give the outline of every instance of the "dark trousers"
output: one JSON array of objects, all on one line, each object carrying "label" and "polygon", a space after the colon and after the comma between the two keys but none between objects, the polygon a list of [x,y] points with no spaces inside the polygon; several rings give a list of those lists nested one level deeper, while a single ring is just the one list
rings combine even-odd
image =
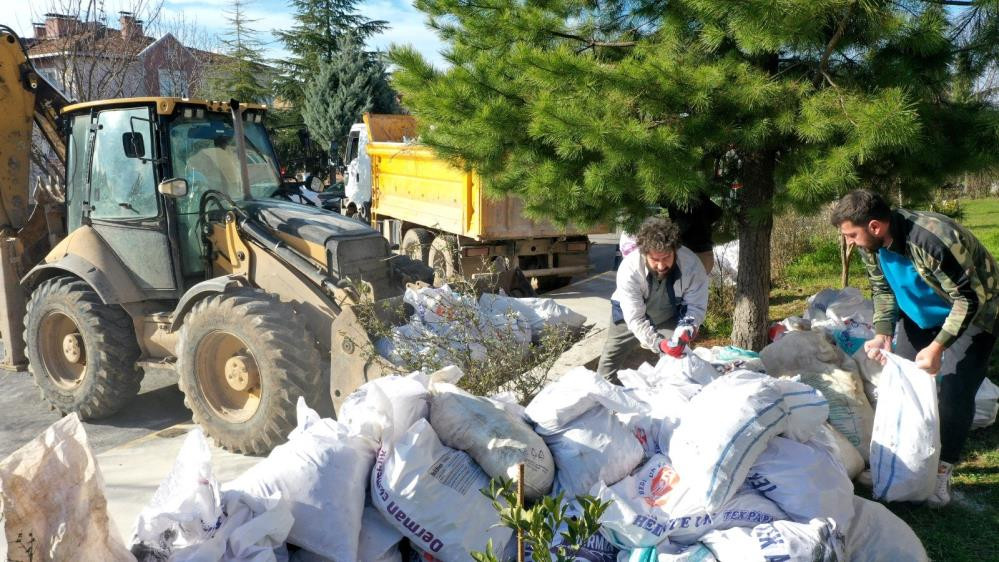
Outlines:
[{"label": "dark trousers", "polygon": [[[986,375],[996,337],[974,326],[969,329],[945,351],[940,372],[938,397],[939,403],[941,440],[941,460],[950,463],[958,463],[974,417],[976,393]],[[895,353],[900,356],[911,360],[936,337],[940,328],[922,329],[903,313],[896,329]]]},{"label": "dark trousers", "polygon": [[[613,318],[608,330],[608,335],[598,365],[597,372],[615,384],[621,385],[615,373],[620,369],[623,363],[641,349],[641,345],[638,340],[623,321],[619,323],[614,323]],[[676,328],[677,322],[674,317],[654,327],[663,338],[668,339]]]}]

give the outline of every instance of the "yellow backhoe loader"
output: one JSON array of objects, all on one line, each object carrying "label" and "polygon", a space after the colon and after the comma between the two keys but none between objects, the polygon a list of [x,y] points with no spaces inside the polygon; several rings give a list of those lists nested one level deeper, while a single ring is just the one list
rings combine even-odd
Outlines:
[{"label": "yellow backhoe loader", "polygon": [[[351,308],[367,299],[397,298],[406,283],[428,273],[407,257],[393,256],[383,236],[365,224],[321,209],[269,198],[282,187],[274,152],[263,124],[264,106],[150,96],[72,104],[33,68],[17,35],[0,25],[0,329],[5,351],[0,366],[13,371],[27,366],[46,401],[56,410],[94,420],[115,413],[137,393],[145,369],[174,369],[194,419],[220,446],[239,452],[261,455],[283,441],[293,425],[298,396],[330,413],[357,385],[382,374],[384,363],[367,359],[361,348],[368,341]],[[64,185],[28,185],[33,121],[65,167]]]}]

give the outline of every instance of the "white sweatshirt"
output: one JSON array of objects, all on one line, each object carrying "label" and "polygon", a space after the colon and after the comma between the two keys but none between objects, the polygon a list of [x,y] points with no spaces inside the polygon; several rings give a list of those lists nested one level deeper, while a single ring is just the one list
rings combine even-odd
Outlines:
[{"label": "white sweatshirt", "polygon": [[[623,259],[617,272],[616,288],[610,299],[619,303],[627,326],[645,348],[653,350],[661,338],[646,315],[646,300],[649,296],[650,289],[647,277],[649,272],[644,256],[640,251],[633,251]],[[674,267],[679,266],[681,275],[674,283],[674,291],[677,298],[683,300],[687,306],[687,315],[693,317],[695,326],[699,326],[703,323],[706,313],[709,283],[709,279],[699,258],[686,247],[680,246],[676,252],[676,260]]]}]

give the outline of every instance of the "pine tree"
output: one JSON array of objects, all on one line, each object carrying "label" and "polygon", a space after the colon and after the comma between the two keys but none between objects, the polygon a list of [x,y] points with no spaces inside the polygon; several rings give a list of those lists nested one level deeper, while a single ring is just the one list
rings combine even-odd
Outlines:
[{"label": "pine tree", "polygon": [[366,53],[357,38],[352,36],[342,36],[338,41],[338,46],[329,61],[320,61],[320,71],[307,83],[302,111],[302,117],[312,137],[324,146],[329,146],[331,141],[344,139],[352,124],[359,121],[364,112],[392,113],[396,108],[394,95],[388,86],[386,70],[379,54]]},{"label": "pine tree", "polygon": [[248,19],[246,15],[247,0],[231,0],[231,4],[224,14],[229,25],[229,30],[222,41],[226,62],[212,70],[213,75],[208,81],[208,97],[226,100],[233,98],[245,102],[263,103],[273,96],[268,83],[267,69],[259,63],[264,60],[263,50],[256,31],[251,26],[256,20]]},{"label": "pine tree", "polygon": [[560,0],[529,4],[512,0],[416,0],[448,46],[445,53],[451,68],[434,69],[412,48],[393,49],[390,59],[399,67],[392,80],[421,124],[422,140],[455,163],[479,170],[491,191],[521,195],[530,214],[563,222],[587,223],[623,221],[631,226],[646,216],[648,206],[665,198],[681,204],[698,192],[719,193],[739,185],[735,220],[741,244],[733,335],[734,344],[758,350],[765,342],[770,285],[770,235],[774,217],[786,204],[813,211],[850,188],[867,187],[918,198],[954,174],[981,169],[999,160],[999,113],[981,99],[953,94],[960,33],[942,2],[867,0],[611,0],[599,3]]},{"label": "pine tree", "polygon": [[276,86],[279,94],[293,106],[300,107],[304,99],[305,84],[319,73],[321,62],[332,60],[343,36],[349,35],[363,42],[372,36],[387,29],[387,22],[380,20],[371,20],[358,13],[356,9],[357,0],[289,0],[295,11],[296,24],[288,31],[275,33],[290,54],[289,58],[278,61],[282,72]]}]

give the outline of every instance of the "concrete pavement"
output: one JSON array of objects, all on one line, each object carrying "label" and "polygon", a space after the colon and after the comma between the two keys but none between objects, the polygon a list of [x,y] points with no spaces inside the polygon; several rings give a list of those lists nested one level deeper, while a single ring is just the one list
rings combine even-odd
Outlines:
[{"label": "concrete pavement", "polygon": [[[196,425],[188,423],[173,426],[97,455],[97,460],[105,482],[105,492],[111,517],[126,545],[130,543],[138,516],[172,468],[187,434]],[[221,483],[231,481],[258,462],[260,458],[231,453],[213,445],[212,450],[212,467],[215,478]]]}]

